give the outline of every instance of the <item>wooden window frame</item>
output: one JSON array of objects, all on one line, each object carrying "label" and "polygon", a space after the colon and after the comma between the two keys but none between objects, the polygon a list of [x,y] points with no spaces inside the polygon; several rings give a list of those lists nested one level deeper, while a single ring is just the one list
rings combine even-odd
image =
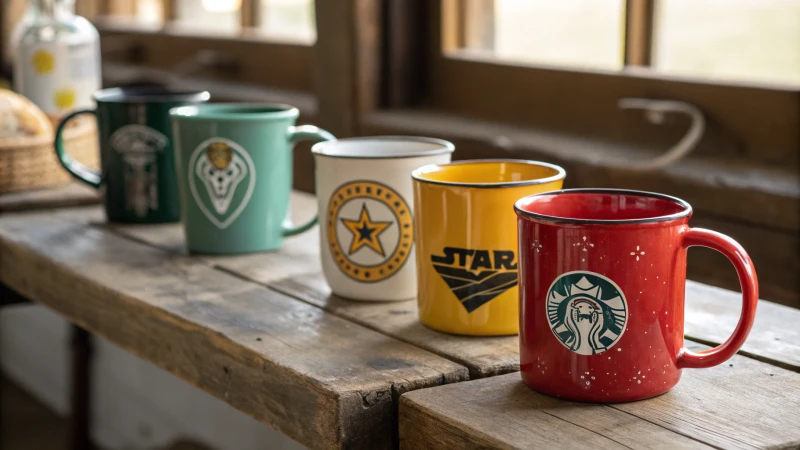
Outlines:
[{"label": "wooden window frame", "polygon": [[[430,102],[435,108],[504,123],[535,127],[558,133],[579,135],[594,139],[663,151],[676,142],[685,131],[687,123],[681,120],[659,127],[643,125],[642,115],[619,109],[617,103],[619,99],[634,97],[675,99],[697,105],[712,119],[698,152],[734,158],[743,156],[769,164],[798,164],[800,91],[793,87],[773,87],[762,84],[719,82],[687,77],[666,76],[648,69],[652,39],[653,1],[629,0],[626,40],[626,58],[632,65],[619,72],[564,69],[503,61],[482,57],[470,51],[461,51],[454,47],[453,19],[445,16],[440,2],[433,2],[433,36],[443,36],[437,46],[445,50],[431,54]],[[444,0],[462,6],[466,0]]]},{"label": "wooden window frame", "polygon": [[[438,136],[456,143],[455,159],[508,157],[546,160],[565,166],[569,175],[565,187],[618,187],[666,192],[689,200],[695,209],[694,226],[705,226],[733,236],[749,249],[762,275],[764,297],[788,303],[797,302],[800,237],[800,204],[797,192],[798,149],[800,145],[800,92],[796,87],[699,79],[664,75],[649,69],[653,31],[653,0],[628,0],[625,45],[626,66],[622,71],[578,70],[497,60],[475,51],[458,51],[459,44],[474,38],[452,28],[462,14],[443,15],[442,2],[470,8],[470,0],[383,0],[369,27],[361,21],[358,30],[378,28],[380,46],[351,34],[354,67],[346,70],[355,85],[350,98],[361,99],[352,109],[356,118],[348,123],[350,134],[401,134]],[[647,98],[685,101],[700,108],[706,116],[706,132],[691,156],[661,171],[637,172],[624,168],[625,159],[663,153],[682,137],[690,124],[687,117],[670,115],[662,125],[649,124],[641,111],[624,111],[616,106],[621,98]],[[692,250],[689,271],[692,279],[736,289],[739,281],[725,260],[710,250]],[[368,9],[367,0],[350,0],[357,15]],[[320,42],[327,40],[321,31]]]},{"label": "wooden window frame", "polygon": [[241,29],[236,33],[214,34],[203,34],[174,23],[175,15],[175,0],[163,0],[164,23],[161,27],[123,19],[135,15],[135,3],[129,0],[79,0],[78,12],[90,17],[100,32],[104,63],[104,72],[109,84],[117,84],[126,82],[170,79],[177,83],[211,87],[217,99],[242,100],[270,99],[298,105],[306,118],[316,116],[314,68],[314,48],[312,44],[278,41],[258,33],[255,29],[258,25],[257,0],[243,0],[240,12]]}]

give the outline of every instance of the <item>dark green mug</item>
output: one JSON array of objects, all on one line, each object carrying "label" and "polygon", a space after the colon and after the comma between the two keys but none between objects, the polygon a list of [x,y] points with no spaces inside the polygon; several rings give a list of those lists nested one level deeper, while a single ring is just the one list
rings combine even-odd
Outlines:
[{"label": "dark green mug", "polygon": [[176,108],[171,111],[176,142],[176,158],[184,226],[187,246],[190,252],[224,254],[244,253],[279,249],[284,238],[310,229],[316,222],[316,218],[300,226],[291,226],[288,219],[290,194],[292,187],[293,146],[301,140],[322,141],[335,139],[329,132],[310,125],[294,126],[300,112],[293,106],[274,104],[204,104]]},{"label": "dark green mug", "polygon": [[[105,186],[105,209],[108,220],[114,222],[141,223],[155,223],[174,222],[180,220],[180,206],[177,186],[169,109],[179,106],[206,102],[210,96],[208,92],[184,92],[155,87],[137,88],[114,88],[99,90],[93,95],[97,109],[75,111],[63,118],[57,128],[55,138],[55,150],[62,165],[76,178],[94,188]],[[74,116],[85,113],[94,114],[97,119],[102,172],[97,172],[72,159],[64,148],[62,134],[68,121]]]}]

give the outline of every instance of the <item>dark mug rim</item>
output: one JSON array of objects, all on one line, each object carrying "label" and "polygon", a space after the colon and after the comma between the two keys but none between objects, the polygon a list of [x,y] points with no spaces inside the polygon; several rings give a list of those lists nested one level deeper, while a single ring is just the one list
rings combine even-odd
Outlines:
[{"label": "dark mug rim", "polygon": [[172,89],[167,87],[149,86],[144,87],[119,87],[107,88],[96,91],[93,95],[94,100],[99,103],[133,104],[150,103],[195,102],[204,102],[210,100],[210,92],[201,90],[192,90]]},{"label": "dark mug rim", "polygon": [[[515,202],[514,209],[518,217],[540,222],[563,224],[619,225],[634,224],[643,224],[669,222],[691,217],[693,211],[691,205],[682,199],[664,194],[635,190],[595,188],[586,188],[582,189],[566,189],[541,193],[523,197]],[[674,213],[633,219],[613,219],[609,220],[597,219],[586,219],[571,217],[563,217],[534,212],[524,209],[523,204],[532,197],[543,198],[548,196],[571,195],[578,195],[591,194],[620,195],[644,198],[654,198],[667,201],[679,207],[680,211]]]}]

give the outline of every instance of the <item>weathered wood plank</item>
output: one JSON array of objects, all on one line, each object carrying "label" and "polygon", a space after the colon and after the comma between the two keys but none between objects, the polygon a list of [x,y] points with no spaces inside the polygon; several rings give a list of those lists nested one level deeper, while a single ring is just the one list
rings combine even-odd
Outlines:
[{"label": "weathered wood plank", "polygon": [[[480,339],[446,335],[432,331],[418,323],[416,302],[384,303],[355,302],[332,296],[320,271],[318,230],[288,240],[279,252],[230,257],[226,256],[206,258],[211,264],[294,297],[321,307],[343,317],[448,358],[469,367],[472,378],[501,374],[518,370],[518,341],[516,337],[489,338]],[[759,304],[755,325],[743,349],[744,353],[800,372],[800,311],[763,300]],[[686,337],[711,344],[719,344],[728,337],[738,319],[742,299],[739,293],[688,281],[686,295]],[[179,226],[115,226],[120,233],[174,252],[184,252],[183,235]],[[310,216],[316,208],[314,197],[307,194],[293,193],[292,209],[299,222]]]},{"label": "weathered wood plank", "polygon": [[[315,229],[308,233],[288,239],[282,249],[276,252],[235,256],[203,256],[210,264],[247,279],[266,285],[273,289],[317,306],[337,315],[395,338],[432,352],[468,367],[472,378],[490,376],[519,370],[518,337],[477,338],[442,334],[419,324],[416,301],[389,303],[356,302],[331,295],[330,290],[323,276],[319,256],[319,231]],[[182,230],[179,226],[136,226],[112,225],[113,229],[135,239],[175,252],[185,252]],[[299,222],[310,216],[316,208],[316,201],[312,195],[294,193],[292,211]]]},{"label": "weathered wood plank", "polygon": [[400,448],[541,448],[694,448],[710,446],[720,448],[755,448],[796,446],[800,444],[800,374],[785,370],[742,356],[735,356],[730,363],[710,369],[685,370],[680,384],[667,394],[644,401],[610,405],[586,404],[562,401],[536,393],[523,384],[518,373],[427,389],[402,395],[400,405]]},{"label": "weathered wood plank", "polygon": [[76,182],[65,185],[49,188],[17,192],[12,193],[0,194],[0,213],[30,210],[94,204],[99,203],[101,198],[96,191],[82,184]]},{"label": "weathered wood plank", "polygon": [[[800,316],[800,310],[762,300],[759,303],[753,328],[740,353],[744,354],[765,362],[795,371],[800,373]],[[723,289],[687,280],[685,336],[711,345],[721,343],[729,337],[738,322],[741,309],[741,294]]]},{"label": "weathered wood plank", "polygon": [[463,383],[468,390],[452,390],[426,389],[423,396],[402,395],[400,410],[400,448],[405,449],[550,448],[590,449],[603,448],[611,449],[634,448],[710,448],[703,444],[605,405],[572,403],[561,401],[535,392],[523,384],[518,373]]},{"label": "weathered wood plank", "polygon": [[0,217],[0,281],[25,296],[50,307],[72,321],[171,372],[302,443],[315,448],[390,448],[396,445],[397,397],[405,391],[467,379],[467,369],[447,360],[335,316],[313,306],[210,267],[207,263],[138,243],[99,227],[87,226],[83,221],[95,217],[91,211],[73,209],[50,212],[11,214]]}]

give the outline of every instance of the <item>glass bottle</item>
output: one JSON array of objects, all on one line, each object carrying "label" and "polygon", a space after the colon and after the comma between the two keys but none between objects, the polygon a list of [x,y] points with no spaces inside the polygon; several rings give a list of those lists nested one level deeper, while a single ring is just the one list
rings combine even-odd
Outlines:
[{"label": "glass bottle", "polygon": [[53,119],[75,109],[93,106],[92,93],[101,88],[101,76],[99,34],[93,25],[83,17],[74,14],[74,0],[31,0],[16,44],[14,64],[14,89],[31,100]]}]

